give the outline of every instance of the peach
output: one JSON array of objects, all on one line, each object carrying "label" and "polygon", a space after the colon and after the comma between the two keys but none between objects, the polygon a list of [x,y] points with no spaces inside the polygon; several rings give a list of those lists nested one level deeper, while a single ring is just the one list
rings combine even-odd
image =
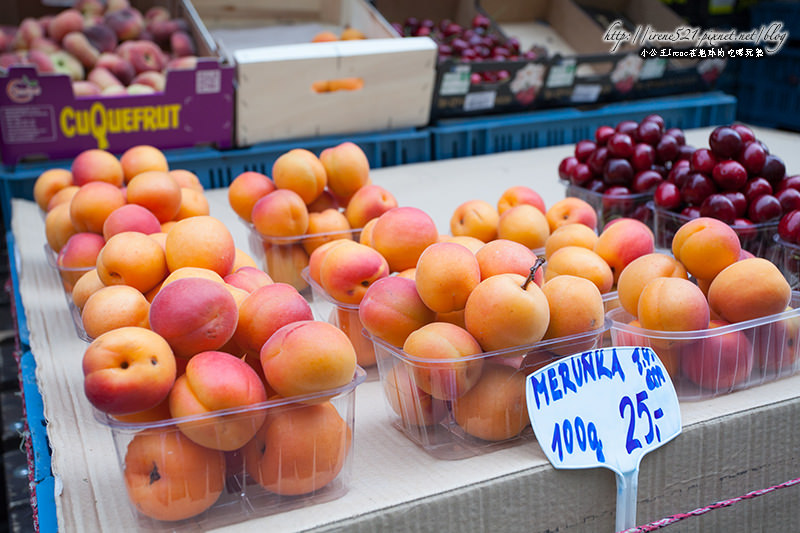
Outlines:
[{"label": "peach", "polygon": [[448,411],[445,402],[434,398],[417,386],[407,365],[397,365],[390,369],[382,380],[384,395],[390,407],[400,418],[404,427],[415,426],[431,426],[439,422],[446,416]]},{"label": "peach", "polygon": [[689,331],[707,329],[709,322],[709,307],[705,297],[700,289],[693,283],[684,278],[676,277],[660,277],[652,280],[644,286],[639,297],[638,306],[636,315],[643,328],[661,331]]},{"label": "peach", "polygon": [[97,257],[106,243],[101,235],[87,232],[79,232],[71,236],[60,250],[57,256],[56,261],[65,289],[69,292],[81,276],[96,265]]},{"label": "peach", "polygon": [[555,229],[548,237],[545,243],[545,258],[549,260],[553,253],[559,249],[566,246],[578,246],[593,250],[598,238],[598,236],[593,229],[583,224],[565,224]]},{"label": "peach", "polygon": [[531,205],[537,208],[544,214],[546,213],[545,203],[542,197],[535,191],[529,187],[521,185],[513,186],[505,190],[501,195],[497,203],[497,212],[501,215],[507,210],[518,205],[523,204]]},{"label": "peach", "polygon": [[180,209],[181,201],[181,189],[167,171],[150,170],[137,174],[127,183],[126,192],[128,203],[138,204],[152,211],[161,223],[174,219]]},{"label": "peach", "polygon": [[483,280],[470,294],[465,307],[465,320],[466,328],[480,344],[484,351],[501,350],[540,341],[547,330],[550,318],[547,299],[539,286],[519,274],[500,274]]},{"label": "peach", "polygon": [[156,333],[145,328],[137,327],[122,327],[107,332],[94,339],[85,350],[82,361],[84,380],[84,391],[89,402],[99,410],[111,414],[127,414],[150,408],[160,403],[168,395],[176,377],[176,365],[173,353],[166,341]]},{"label": "peach", "polygon": [[85,184],[77,191],[70,202],[70,218],[77,231],[102,234],[102,228],[106,218],[117,208],[125,205],[125,197],[122,190],[117,186],[104,182],[98,181]]},{"label": "peach", "polygon": [[62,203],[52,208],[45,217],[45,235],[47,243],[52,250],[58,253],[71,236],[78,232],[70,218],[70,203]]},{"label": "peach", "polygon": [[203,192],[204,188],[200,180],[196,174],[186,169],[173,169],[168,172],[172,178],[176,181],[181,188],[188,188],[196,190],[199,192]]},{"label": "peach", "polygon": [[414,380],[418,387],[435,398],[442,400],[451,400],[462,396],[475,385],[480,377],[484,363],[483,358],[472,357],[483,352],[476,339],[466,330],[450,323],[440,322],[432,322],[421,327],[410,334],[403,345],[403,351],[422,362],[415,361],[413,371]]},{"label": "peach", "polygon": [[84,67],[88,69],[92,68],[95,64],[100,54],[100,52],[89,40],[85,34],[80,31],[72,31],[65,35],[61,41],[61,45],[65,51],[69,53],[79,60]]},{"label": "peach", "polygon": [[[266,391],[258,375],[245,361],[233,355],[218,351],[203,351],[190,358],[183,375],[177,378],[169,396],[170,413],[175,418],[213,415],[215,411],[243,408],[267,401]],[[260,409],[214,416],[204,416],[202,420],[178,422],[177,426],[183,434],[196,443],[211,449],[227,451],[241,448],[252,438],[265,419],[266,410]]]},{"label": "peach", "polygon": [[129,88],[133,86],[142,85],[152,88],[154,92],[164,92],[166,85],[166,77],[164,73],[157,71],[150,70],[148,71],[141,72],[136,75],[128,86]]},{"label": "peach", "polygon": [[319,158],[326,172],[327,178],[327,185],[334,194],[341,197],[349,198],[358,190],[369,182],[370,165],[366,155],[360,147],[354,143],[348,141],[326,149],[321,152]]},{"label": "peach", "polygon": [[613,272],[605,260],[592,250],[578,246],[566,246],[556,251],[549,259],[546,264],[544,278],[545,283],[550,280],[560,275],[567,274],[578,276],[588,279],[596,285],[602,294],[608,293],[613,287],[614,281]]},{"label": "peach", "polygon": [[353,241],[328,248],[320,267],[319,273],[321,286],[333,299],[344,304],[358,304],[362,299],[369,286],[376,281],[389,275],[389,266],[385,258],[372,248]]},{"label": "peach", "polygon": [[117,157],[107,151],[99,149],[90,149],[80,152],[73,160],[71,166],[71,171],[73,179],[73,185],[82,186],[92,181],[103,181],[109,183],[118,187],[122,186],[124,174],[122,166]]},{"label": "peach", "polygon": [[71,170],[60,168],[45,170],[35,179],[33,190],[33,199],[42,211],[46,211],[48,204],[54,195],[59,191],[68,186],[73,185]]},{"label": "peach", "polygon": [[116,234],[109,239],[98,255],[96,265],[98,275],[105,285],[113,285],[124,284],[129,285],[144,293],[150,290],[160,283],[168,275],[167,264],[164,251],[158,243],[147,235],[138,232],[130,231]]},{"label": "peach", "polygon": [[86,77],[88,82],[92,83],[100,89],[100,94],[103,95],[107,94],[107,91],[124,91],[125,85],[107,68],[101,64],[92,68],[88,73]]},{"label": "peach", "polygon": [[549,226],[551,232],[555,231],[560,226],[573,223],[581,223],[593,230],[597,230],[597,214],[593,207],[588,202],[576,197],[567,197],[558,201],[549,208],[546,212],[546,216]]},{"label": "peach", "polygon": [[396,276],[389,276],[376,281],[367,290],[359,305],[358,312],[359,317],[364,327],[371,335],[397,347],[402,347],[409,334],[423,326],[434,321],[436,314],[424,304],[416,288],[416,284],[414,280]]},{"label": "peach", "polygon": [[135,231],[146,234],[151,234],[161,232],[161,226],[159,221],[153,213],[145,207],[135,204],[126,204],[119,207],[110,213],[104,222],[102,229],[102,235],[107,240],[114,235],[126,231]]},{"label": "peach", "polygon": [[298,243],[290,244],[270,244],[265,242],[264,247],[266,271],[275,282],[287,283],[299,291],[305,289],[308,285],[301,275],[304,268],[309,265],[309,257],[302,245]]},{"label": "peach", "polygon": [[272,172],[272,178],[277,188],[292,190],[300,196],[305,204],[313,202],[322,192],[326,188],[327,180],[325,168],[316,155],[311,151],[301,148],[295,148],[283,154],[273,163]]},{"label": "peach", "polygon": [[356,367],[356,355],[354,347],[347,336],[337,327],[327,322],[308,320],[294,322],[283,326],[274,332],[260,349],[260,358],[266,380],[276,393],[284,397],[308,395],[338,388],[348,384],[353,378]]},{"label": "peach", "polygon": [[193,266],[207,268],[216,272],[222,277],[231,272],[235,256],[235,245],[232,235],[223,222],[216,218],[208,215],[192,217],[178,221],[167,233],[165,244],[165,252],[166,260],[169,270],[173,271],[184,266]]},{"label": "peach", "polygon": [[64,36],[73,31],[81,31],[84,26],[84,20],[81,12],[76,9],[70,8],[61,11],[54,15],[47,26],[47,30],[48,36],[56,42],[60,42]]},{"label": "peach", "polygon": [[604,324],[605,310],[602,295],[594,283],[584,278],[568,275],[560,275],[550,280],[543,285],[542,290],[547,299],[550,312],[550,320],[543,339],[553,339],[580,334],[602,328]]},{"label": "peach", "polygon": [[772,262],[762,258],[755,257],[737,261],[725,268],[714,277],[708,289],[708,302],[711,309],[724,320],[730,322],[738,322],[767,316],[783,312],[791,301],[791,287],[786,279]]},{"label": "peach", "polygon": [[655,248],[655,240],[652,230],[644,223],[639,220],[631,218],[620,218],[607,225],[600,233],[594,247],[594,251],[611,267],[616,282],[623,269],[632,261],[638,257],[653,253]]},{"label": "peach", "polygon": [[140,431],[128,445],[124,461],[124,476],[129,498],[136,509],[143,514],[156,520],[175,521],[187,519],[202,513],[211,507],[218,499],[225,487],[225,457],[223,452],[197,445],[172,426],[168,426]]},{"label": "peach", "polygon": [[84,273],[75,283],[70,294],[73,304],[81,311],[89,297],[94,293],[105,286],[100,279],[95,268]]},{"label": "peach", "polygon": [[738,260],[741,253],[741,244],[738,236],[729,225],[719,220],[709,217],[699,217],[684,224],[677,230],[672,240],[671,246],[674,257],[683,264],[688,272],[697,279],[711,280],[726,267]]},{"label": "peach", "polygon": [[49,212],[52,208],[61,203],[69,203],[80,188],[80,187],[73,185],[69,185],[57,191],[50,199],[46,207],[46,211]]},{"label": "peach", "polygon": [[140,10],[130,6],[126,6],[112,11],[106,11],[104,18],[104,23],[113,29],[120,41],[128,41],[139,38],[141,33],[144,28],[144,18]]},{"label": "peach", "polygon": [[261,173],[253,171],[245,171],[236,176],[229,186],[228,191],[228,201],[230,206],[238,216],[247,222],[252,222],[251,213],[256,202],[261,198],[272,192],[276,189],[274,182],[267,176]]},{"label": "peach", "polygon": [[272,284],[273,280],[265,271],[253,266],[242,266],[234,270],[223,278],[224,282],[244,290],[248,292],[252,292],[256,289],[262,286]]},{"label": "peach", "polygon": [[[536,254],[529,248],[521,243],[506,239],[497,239],[484,245],[475,253],[480,269],[481,281],[496,274],[507,273],[515,273],[527,277],[537,260]],[[535,274],[534,281],[537,285],[541,286],[543,282],[543,269],[537,269]]]},{"label": "peach", "polygon": [[476,199],[467,201],[457,206],[452,215],[450,221],[450,227],[451,233],[455,236],[460,236],[464,235],[474,237],[484,242],[488,242],[496,238],[498,233],[498,224],[500,216],[494,206],[483,200]]},{"label": "peach", "polygon": [[370,220],[375,219],[391,209],[398,207],[398,203],[395,197],[389,191],[382,187],[374,184],[370,184],[362,187],[356,191],[350,199],[345,210],[345,215],[351,227],[355,229],[364,227]]},{"label": "peach", "polygon": [[650,281],[658,277],[676,277],[688,279],[688,275],[684,266],[674,258],[666,254],[653,252],[639,257],[630,262],[620,273],[617,283],[617,291],[620,304],[630,314],[636,316],[638,309],[638,302],[641,291]]},{"label": "peach", "polygon": [[108,331],[126,326],[149,327],[149,310],[150,304],[141,292],[127,285],[113,285],[103,287],[93,293],[86,301],[81,313],[81,321],[86,335],[90,338],[96,338]]},{"label": "peach", "polygon": [[415,275],[416,285],[419,296],[427,307],[436,312],[449,312],[463,309],[470,294],[481,280],[481,273],[478,261],[473,253],[465,247],[455,243],[439,242],[431,245],[422,252],[417,263]]},{"label": "peach", "polygon": [[421,209],[413,207],[395,207],[381,215],[373,228],[372,241],[372,247],[384,256],[392,272],[400,271],[408,268],[415,267],[421,254],[428,246],[437,242],[439,233],[432,218]]},{"label": "peach", "polygon": [[291,496],[314,493],[332,482],[343,468],[352,443],[352,431],[333,404],[326,402],[321,404],[280,407],[269,413],[263,425],[243,450],[244,462],[248,474],[260,485],[275,494]]},{"label": "peach", "polygon": [[308,221],[307,236],[303,239],[302,244],[307,253],[311,254],[315,249],[326,242],[339,239],[352,239],[352,234],[351,229],[347,220],[343,213],[335,209],[327,209],[320,212],[313,212],[308,214]]},{"label": "peach", "polygon": [[292,286],[284,283],[273,283],[256,289],[239,305],[239,317],[233,337],[238,346],[246,352],[248,356],[259,357],[261,349],[266,341],[271,337],[273,333],[286,324],[302,320],[313,320],[313,314],[310,306],[303,296]]},{"label": "peach", "polygon": [[194,216],[209,215],[210,211],[210,206],[208,200],[202,191],[190,188],[180,188],[181,198],[179,209],[173,220],[180,220]]},{"label": "peach", "polygon": [[162,287],[153,299],[150,306],[149,319],[151,329],[165,338],[172,348],[176,356],[187,358],[204,351],[216,350],[222,346],[232,337],[238,321],[238,308],[234,298],[223,284],[204,278],[188,277],[176,280]]},{"label": "peach", "polygon": [[[741,331],[733,331],[726,333],[704,337],[693,342],[682,350],[680,367],[682,375],[692,382],[716,393],[727,392],[739,384],[745,383],[749,378],[754,364],[753,347],[747,336]],[[725,320],[711,320],[709,324],[710,329],[730,325]]]},{"label": "peach", "polygon": [[454,236],[445,234],[439,236],[438,242],[448,242],[460,244],[468,248],[471,252],[476,253],[486,243],[483,241],[474,237],[466,235]]},{"label": "peach", "polygon": [[305,203],[300,195],[289,189],[278,189],[258,199],[252,208],[251,219],[254,227],[261,236],[279,237],[301,236],[307,232],[309,221],[309,214]]},{"label": "peach", "polygon": [[494,363],[485,365],[479,381],[466,393],[453,401],[453,415],[458,425],[468,434],[487,441],[503,441],[517,436],[530,424],[525,397],[525,375],[508,366]]},{"label": "peach", "polygon": [[518,242],[532,249],[543,248],[550,233],[550,226],[544,214],[537,208],[528,204],[521,204],[505,211],[499,218],[497,236],[498,238]]}]

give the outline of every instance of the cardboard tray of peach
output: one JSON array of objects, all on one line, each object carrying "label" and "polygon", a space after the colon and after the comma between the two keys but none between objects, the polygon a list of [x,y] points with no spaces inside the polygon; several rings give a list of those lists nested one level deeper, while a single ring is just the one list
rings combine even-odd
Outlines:
[{"label": "cardboard tray of peach", "polygon": [[[143,145],[117,157],[95,149],[78,155],[71,169],[44,173],[34,188],[35,203],[15,200],[12,226],[22,262],[20,287],[30,329],[53,450],[53,470],[65,484],[57,509],[59,523],[80,529],[125,524],[156,530],[226,527],[241,521],[265,520],[282,527],[281,514],[296,524],[302,508],[353,495],[361,509],[389,468],[408,476],[408,462],[375,451],[424,449],[428,468],[454,473],[434,459],[471,459],[472,466],[429,488],[429,494],[475,483],[531,465],[509,450],[537,448],[525,409],[524,376],[559,357],[611,345],[650,345],[666,364],[682,400],[707,399],[793,375],[800,366],[800,298],[772,262],[743,254],[737,233],[722,221],[702,216],[679,227],[666,251],[656,251],[654,232],[640,220],[623,218],[598,229],[596,211],[580,198],[560,196],[555,170],[533,190],[516,170],[499,170],[497,180],[432,181],[431,176],[468,176],[475,159],[371,171],[357,146],[347,142],[316,155],[300,148],[278,158],[269,177],[250,172],[238,176],[227,190],[204,191],[187,172],[168,168],[160,151]],[[491,156],[513,168],[565,153],[564,147]],[[329,505],[321,516],[301,518],[309,528],[349,516]],[[367,391],[359,405],[367,421],[356,430],[356,388]],[[395,505],[409,495],[390,489],[378,505]],[[98,503],[97,515],[78,504],[88,489]],[[362,430],[369,452],[354,458],[354,444]],[[43,239],[53,252],[62,283],[42,251]],[[70,306],[52,305],[53,290],[64,293]],[[74,335],[70,313],[78,319],[86,340]],[[67,447],[69,440],[81,440],[81,450]],[[364,368],[378,370],[371,383]],[[88,473],[89,487],[75,487]],[[88,269],[76,279],[74,268]]]}]

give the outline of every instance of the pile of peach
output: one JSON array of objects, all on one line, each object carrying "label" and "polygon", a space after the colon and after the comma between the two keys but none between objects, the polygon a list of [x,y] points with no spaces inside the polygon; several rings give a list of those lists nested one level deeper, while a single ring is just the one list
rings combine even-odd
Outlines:
[{"label": "pile of peach", "polygon": [[[618,332],[615,345],[650,345],[663,361],[674,381],[683,378],[705,389],[725,391],[748,382],[755,365],[765,370],[777,371],[796,364],[799,321],[798,317],[772,321],[758,328],[729,327],[717,335],[707,333],[710,328],[720,328],[770,316],[790,310],[791,294],[790,285],[775,265],[742,249],[739,237],[729,225],[711,217],[699,217],[679,227],[671,243],[673,256],[656,253],[645,255],[631,262],[620,274],[617,286],[620,305],[634,318],[623,331]],[[695,338],[670,334],[687,331],[698,332]]]},{"label": "pile of peach", "polygon": [[228,190],[229,204],[237,215],[252,227],[259,240],[258,247],[263,247],[266,270],[274,280],[291,284],[300,290],[307,286],[300,276],[302,269],[308,265],[309,254],[323,243],[340,238],[351,238],[372,219],[398,204],[393,195],[382,187],[371,183],[369,161],[359,146],[350,141],[323,150],[319,156],[308,150],[300,148],[282,154],[273,164],[271,178],[261,173],[249,171],[238,175],[232,182]]}]

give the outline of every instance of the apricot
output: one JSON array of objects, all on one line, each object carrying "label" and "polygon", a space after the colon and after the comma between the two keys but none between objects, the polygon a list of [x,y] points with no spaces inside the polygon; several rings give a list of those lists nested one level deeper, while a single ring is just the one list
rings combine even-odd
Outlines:
[{"label": "apricot", "polygon": [[330,249],[344,243],[351,242],[351,239],[337,239],[323,244],[316,249],[308,256],[308,273],[311,279],[321,286],[320,268],[325,256]]},{"label": "apricot", "polygon": [[409,334],[423,326],[434,321],[436,314],[429,308],[425,304],[417,291],[415,280],[396,276],[390,276],[375,281],[367,290],[358,307],[358,314],[364,327],[371,335],[397,347],[402,347]]},{"label": "apricot", "polygon": [[248,473],[257,483],[271,492],[281,495],[299,495],[313,493],[334,481],[346,462],[352,443],[352,430],[331,402],[310,405],[291,405],[270,410],[266,420],[253,439],[243,448],[244,462]]},{"label": "apricot", "polygon": [[476,253],[485,243],[481,240],[471,236],[465,235],[454,236],[450,235],[440,235],[438,241],[439,242],[449,242],[459,244],[468,248],[471,252]]},{"label": "apricot", "polygon": [[[749,378],[754,364],[753,347],[747,336],[742,330],[715,335],[710,335],[699,339],[686,346],[682,351],[680,368],[682,375],[692,382],[716,393],[727,392],[737,385],[745,383]],[[723,320],[710,320],[709,329],[723,327],[730,324]]]},{"label": "apricot", "polygon": [[125,284],[131,286],[144,293],[148,292],[162,281],[168,275],[167,264],[164,251],[157,242],[145,234],[133,231],[126,231],[112,236],[106,243],[98,255],[96,265],[98,275],[105,285],[114,285]]},{"label": "apricot", "polygon": [[481,280],[481,274],[480,267],[475,255],[467,248],[459,244],[453,243],[442,242],[432,244],[423,251],[418,260],[415,273],[416,287],[420,297],[426,306],[436,312],[449,312],[463,309],[470,294]]},{"label": "apricot", "polygon": [[188,188],[196,190],[199,192],[204,192],[204,187],[196,174],[186,169],[173,169],[168,172],[171,176],[181,188]]},{"label": "apricot", "polygon": [[82,310],[89,297],[95,292],[101,288],[105,287],[98,275],[96,268],[93,268],[86,272],[75,282],[70,295],[74,304],[79,311]]},{"label": "apricot", "polygon": [[421,254],[428,246],[437,242],[439,233],[432,218],[422,210],[414,207],[394,207],[381,215],[373,228],[372,241],[372,247],[384,256],[392,272],[400,271],[408,268],[415,267]]},{"label": "apricot", "polygon": [[305,289],[308,285],[302,277],[301,273],[309,264],[309,256],[302,245],[298,243],[293,243],[271,244],[264,242],[264,254],[265,270],[275,282],[287,283],[299,291]]},{"label": "apricot", "polygon": [[255,229],[260,235],[270,237],[289,237],[302,235],[307,232],[309,223],[309,214],[306,205],[301,197],[293,191],[288,189],[278,189],[262,197],[254,204],[251,214],[252,223]]},{"label": "apricot", "polygon": [[[481,281],[494,275],[504,273],[515,273],[527,277],[537,260],[536,254],[528,247],[520,243],[506,239],[497,239],[484,245],[474,254],[480,267]],[[541,286],[543,282],[543,269],[537,269],[534,279],[535,283]]]},{"label": "apricot", "polygon": [[473,387],[480,377],[484,362],[482,357],[473,357],[482,353],[481,345],[468,331],[453,324],[442,322],[432,322],[421,327],[410,334],[403,345],[403,351],[415,359],[412,373],[417,386],[425,392],[440,400],[450,400],[460,397]]},{"label": "apricot", "polygon": [[70,218],[70,203],[64,203],[56,206],[48,212],[45,218],[45,235],[48,245],[54,252],[58,253],[71,236],[78,232]]},{"label": "apricot", "polygon": [[210,211],[210,206],[208,200],[203,192],[190,188],[184,188],[180,188],[181,198],[180,205],[178,211],[174,217],[174,220],[180,220],[195,216],[209,215]]},{"label": "apricot", "polygon": [[[350,198],[346,205],[345,211],[345,215],[351,227],[355,229],[365,227],[370,220],[376,219],[389,210],[398,206],[398,202],[392,193],[380,186],[372,184],[367,184],[356,191]],[[372,245],[369,241],[364,243]]]},{"label": "apricot", "polygon": [[688,272],[698,279],[711,280],[726,267],[737,261],[741,253],[741,245],[738,235],[729,225],[719,220],[709,217],[699,217],[683,224],[676,232],[672,240],[671,246],[674,257],[683,264]]},{"label": "apricot", "polygon": [[325,188],[318,198],[311,203],[306,205],[309,213],[316,212],[320,212],[329,209],[333,209],[344,213],[343,210],[345,204],[342,204],[341,200],[332,193],[329,188]]},{"label": "apricot", "polygon": [[46,212],[49,212],[52,208],[61,203],[65,203],[69,204],[74,196],[80,188],[80,187],[73,185],[69,185],[57,191],[49,200],[46,207]]},{"label": "apricot", "polygon": [[193,216],[179,221],[167,233],[165,244],[165,254],[168,267],[170,271],[186,266],[191,266],[207,268],[223,276],[230,273],[235,257],[235,245],[232,235],[223,222],[213,216]]},{"label": "apricot", "polygon": [[325,168],[317,156],[311,151],[301,148],[295,148],[279,156],[272,165],[272,178],[277,188],[292,190],[300,196],[306,205],[317,199],[327,185],[327,177]]},{"label": "apricot", "polygon": [[176,356],[187,358],[204,351],[216,350],[225,344],[232,336],[237,326],[239,315],[237,305],[232,295],[221,283],[198,277],[189,277],[176,280],[162,287],[152,300],[150,307],[149,319],[151,329],[165,338],[172,348]]},{"label": "apricot", "polygon": [[339,40],[339,37],[334,33],[328,30],[324,30],[315,34],[312,38],[311,42],[330,42]]},{"label": "apricot", "polygon": [[196,277],[208,279],[220,283],[224,283],[224,278],[211,269],[200,267],[187,266],[176,269],[168,274],[161,283],[161,288],[176,280],[191,277]]},{"label": "apricot", "polygon": [[127,184],[126,190],[127,202],[143,206],[152,212],[158,219],[162,223],[172,220],[178,213],[181,203],[181,188],[168,172],[152,170],[143,172],[133,177]]},{"label": "apricot", "polygon": [[620,218],[607,225],[600,233],[594,247],[595,253],[602,257],[611,268],[616,282],[623,269],[632,261],[638,257],[653,253],[655,248],[655,241],[653,232],[647,225],[639,220],[631,218]]},{"label": "apricot", "polygon": [[542,339],[548,327],[550,317],[547,299],[539,286],[519,274],[500,274],[481,281],[470,294],[465,307],[465,320],[466,328],[477,340],[484,351],[495,351],[538,342]]},{"label": "apricot", "polygon": [[598,288],[602,294],[606,294],[613,288],[614,282],[613,273],[608,263],[594,251],[578,246],[566,246],[555,251],[545,265],[544,281],[546,282],[560,275],[567,274],[585,278],[593,282]]},{"label": "apricot", "polygon": [[445,402],[434,398],[417,386],[407,365],[400,364],[391,368],[382,379],[383,392],[389,406],[400,418],[404,427],[415,426],[431,426],[439,422],[447,415],[448,411]]},{"label": "apricot", "polygon": [[468,434],[487,441],[503,441],[517,436],[530,424],[525,397],[525,375],[508,366],[494,363],[485,365],[480,378],[474,386],[462,396],[453,401],[453,415],[458,425]]},{"label": "apricot", "polygon": [[367,156],[359,146],[354,143],[347,141],[321,151],[319,158],[326,172],[328,188],[337,196],[348,198],[354,194],[362,187],[368,184],[369,180],[370,165]]},{"label": "apricot", "polygon": [[738,322],[767,316],[783,312],[791,301],[791,287],[786,279],[772,262],[762,258],[755,257],[734,262],[716,275],[708,288],[708,303],[717,315],[729,322]]},{"label": "apricot", "polygon": [[581,223],[593,230],[597,230],[597,214],[594,208],[586,201],[576,197],[567,197],[558,201],[549,208],[545,213],[551,233],[559,227],[563,225],[574,223]]},{"label": "apricot", "polygon": [[136,509],[146,516],[162,521],[177,521],[193,517],[209,509],[218,499],[225,487],[225,457],[223,452],[195,444],[172,426],[166,426],[140,431],[127,446],[124,462],[124,476],[129,498]]},{"label": "apricot", "polygon": [[234,260],[233,264],[231,268],[231,272],[234,272],[240,268],[246,266],[254,268],[259,268],[258,264],[252,256],[247,252],[237,247],[234,253]]},{"label": "apricot", "polygon": [[165,154],[159,149],[150,145],[137,145],[125,150],[119,159],[123,172],[124,182],[127,183],[134,177],[139,174],[148,171],[159,171],[166,172],[170,170],[168,164]]},{"label": "apricot", "polygon": [[204,416],[200,420],[178,422],[177,426],[183,434],[196,443],[211,449],[227,451],[241,448],[252,438],[265,419],[266,411],[262,409],[253,409],[221,415],[214,415],[214,411],[242,408],[255,405],[267,400],[266,391],[257,373],[242,359],[220,351],[202,351],[190,359],[183,375],[177,378],[169,396],[170,413],[175,418]]},{"label": "apricot", "polygon": [[74,195],[69,204],[70,220],[77,231],[102,234],[103,225],[107,217],[116,209],[126,204],[124,193],[118,186],[101,181],[84,184]]},{"label": "apricot", "polygon": [[373,248],[351,241],[331,248],[326,252],[319,271],[320,283],[323,289],[336,301],[345,304],[359,304],[369,286],[377,280],[390,275],[389,266],[385,258]]},{"label": "apricot", "polygon": [[224,282],[244,290],[250,292],[262,286],[275,283],[268,274],[255,266],[245,265],[234,270],[223,278]]},{"label": "apricot", "polygon": [[45,171],[36,178],[33,188],[33,198],[41,211],[46,211],[49,203],[53,197],[61,190],[69,186],[73,185],[72,175],[70,170],[61,168],[50,169]]},{"label": "apricot", "polygon": [[652,280],[646,284],[640,293],[636,315],[643,328],[661,331],[689,331],[707,329],[709,322],[709,307],[705,297],[700,289],[692,282],[680,277],[660,277]]},{"label": "apricot", "polygon": [[123,169],[119,160],[111,153],[107,151],[99,149],[87,149],[78,154],[73,160],[71,166],[72,179],[74,184],[80,187],[92,181],[101,181],[115,186],[118,188],[122,186],[124,177]]},{"label": "apricot", "polygon": [[547,212],[543,198],[534,190],[529,187],[521,185],[517,185],[506,189],[501,195],[497,203],[497,212],[501,215],[506,211],[511,208],[521,204],[527,204],[536,207],[544,214]]},{"label": "apricot", "polygon": [[124,231],[137,231],[146,234],[157,233],[161,231],[161,227],[160,223],[156,217],[151,211],[144,207],[136,204],[126,204],[117,208],[109,214],[104,223],[102,229],[102,235],[107,241],[111,236]]},{"label": "apricot", "polygon": [[346,27],[342,32],[340,38],[342,40],[355,40],[366,39],[365,34],[361,31],[355,28],[351,27]]},{"label": "apricot", "polygon": [[488,242],[496,238],[498,233],[498,225],[500,216],[494,206],[483,200],[475,199],[464,202],[455,208],[450,220],[450,227],[451,233],[455,236],[471,236],[484,242]]},{"label": "apricot", "polygon": [[594,230],[583,224],[565,224],[555,229],[548,237],[545,243],[545,258],[549,260],[552,255],[559,249],[566,246],[578,246],[593,250],[598,237]]},{"label": "apricot", "polygon": [[561,275],[551,279],[542,286],[542,290],[547,299],[550,311],[550,321],[543,338],[552,339],[579,334],[602,328],[604,324],[605,314],[605,309],[602,295],[596,285],[588,279],[569,275]]},{"label": "apricot", "polygon": [[86,300],[81,313],[81,319],[84,330],[89,338],[95,338],[108,331],[126,326],[149,327],[149,310],[150,304],[141,292],[134,288],[126,285],[112,285],[103,287],[97,290]]},{"label": "apricot", "polygon": [[785,311],[790,314],[763,325],[756,327],[752,344],[755,350],[757,364],[762,371],[782,375],[794,372],[797,368],[797,364],[800,359],[800,320],[792,307],[788,306]]},{"label": "apricot", "polygon": [[652,280],[659,277],[676,277],[688,279],[688,274],[684,266],[674,258],[666,254],[653,252],[639,257],[630,262],[623,270],[619,276],[617,283],[618,298],[622,307],[630,314],[636,316],[638,309],[639,296],[644,286]]},{"label": "apricot", "polygon": [[543,248],[550,233],[550,227],[544,214],[537,208],[528,204],[520,204],[505,211],[500,217],[498,224],[497,238],[518,242],[532,249]]},{"label": "apricot", "polygon": [[72,234],[67,241],[59,251],[56,258],[56,262],[65,290],[70,293],[73,286],[82,275],[96,265],[98,255],[106,243],[102,236],[95,233],[85,232]]},{"label": "apricot", "polygon": [[374,345],[371,339],[364,335],[363,331],[364,327],[359,317],[358,306],[351,306],[337,305],[335,312],[335,319],[333,323],[346,335],[351,342],[355,350],[358,365],[364,368],[373,367],[376,363],[376,358]]},{"label": "apricot", "polygon": [[327,209],[320,212],[313,212],[308,214],[308,221],[307,236],[302,240],[302,244],[307,253],[310,254],[318,247],[326,242],[339,239],[352,239],[352,232],[348,222],[343,213],[335,209]]},{"label": "apricot", "polygon": [[242,219],[247,222],[252,222],[251,213],[256,202],[260,199],[276,189],[274,182],[267,176],[261,173],[253,171],[245,171],[236,176],[228,188],[228,198],[229,204],[236,214]]}]

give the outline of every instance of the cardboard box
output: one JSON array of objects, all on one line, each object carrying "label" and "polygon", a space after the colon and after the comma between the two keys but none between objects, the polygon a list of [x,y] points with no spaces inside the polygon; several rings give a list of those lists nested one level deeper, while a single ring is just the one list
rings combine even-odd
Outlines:
[{"label": "cardboard box", "polygon": [[[2,131],[2,162],[10,167],[25,161],[72,158],[85,149],[98,148],[120,153],[129,147],[141,144],[151,144],[163,149],[210,145],[225,149],[233,144],[233,67],[222,63],[214,54],[214,47],[188,0],[174,2],[142,0],[131,4],[144,10],[153,5],[170,6],[173,16],[185,19],[198,47],[198,55],[202,57],[194,69],[167,71],[165,91],[153,94],[93,97],[75,97],[70,78],[63,74],[41,74],[32,66],[12,66],[6,73],[0,73],[0,124]],[[18,16],[41,16],[55,11],[40,4],[20,0]]]},{"label": "cardboard box", "polygon": [[[236,142],[240,147],[275,140],[422,126],[428,124],[435,71],[436,46],[429,38],[401,39],[375,9],[364,0],[312,0],[301,2],[286,0],[257,1],[251,0],[196,0],[194,5],[219,46],[220,51],[236,65],[237,86],[236,109]],[[315,35],[328,30],[338,35],[347,26],[360,30],[367,39],[324,42],[311,42]],[[316,87],[332,80],[355,80],[355,89],[318,92]]]},{"label": "cardboard box", "polygon": [[[642,58],[638,46],[623,45],[612,54],[611,43],[602,40],[606,31],[601,14],[613,13],[629,25],[648,24],[662,31],[672,31],[684,22],[657,0],[560,0],[452,0],[427,4],[420,1],[397,3],[386,0],[376,0],[376,5],[388,20],[401,23],[408,16],[438,20],[449,18],[463,26],[469,25],[475,13],[484,12],[490,16],[495,27],[508,38],[517,38],[523,52],[535,44],[542,46],[550,53],[545,59],[470,62],[450,58],[439,62],[431,119],[459,117],[590,104],[708,90],[724,68],[724,59],[668,60],[660,57]],[[510,76],[503,81],[492,83],[470,83],[471,73],[486,71],[508,71]]]}]

